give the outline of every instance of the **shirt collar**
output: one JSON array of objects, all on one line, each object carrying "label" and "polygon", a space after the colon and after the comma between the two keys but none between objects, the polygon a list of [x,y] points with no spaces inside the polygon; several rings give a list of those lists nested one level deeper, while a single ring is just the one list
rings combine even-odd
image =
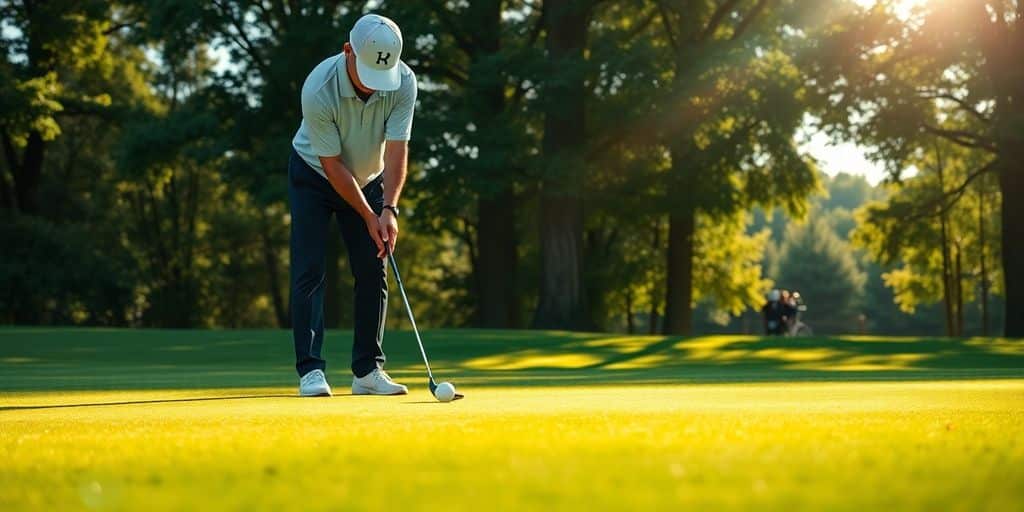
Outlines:
[{"label": "shirt collar", "polygon": [[[341,52],[338,64],[339,84],[339,92],[342,97],[351,98],[357,98],[358,96],[349,76],[347,71],[346,60],[346,55]],[[381,91],[377,90],[367,99],[367,104],[374,102],[379,98],[386,97],[389,91]]]}]

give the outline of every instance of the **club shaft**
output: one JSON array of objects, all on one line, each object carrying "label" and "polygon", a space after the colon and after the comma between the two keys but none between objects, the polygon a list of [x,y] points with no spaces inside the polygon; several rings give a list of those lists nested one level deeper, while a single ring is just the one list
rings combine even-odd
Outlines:
[{"label": "club shaft", "polygon": [[407,297],[396,261],[386,243],[385,244],[387,255],[397,283],[401,295],[420,350],[424,362],[431,382],[434,381],[427,356],[416,324],[411,306]]}]

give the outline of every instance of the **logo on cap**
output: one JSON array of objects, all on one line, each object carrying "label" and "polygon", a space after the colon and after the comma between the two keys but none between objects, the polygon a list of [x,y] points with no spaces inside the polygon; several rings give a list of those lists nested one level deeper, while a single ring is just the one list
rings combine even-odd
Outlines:
[{"label": "logo on cap", "polygon": [[388,61],[391,56],[391,54],[389,51],[385,56],[383,51],[377,51],[378,56],[377,59],[376,64],[382,64],[386,66],[390,66],[389,65]]}]

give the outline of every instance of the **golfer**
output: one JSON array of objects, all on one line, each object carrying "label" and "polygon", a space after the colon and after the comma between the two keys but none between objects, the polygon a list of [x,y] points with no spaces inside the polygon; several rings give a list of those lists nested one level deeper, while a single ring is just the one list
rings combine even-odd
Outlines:
[{"label": "golfer", "polygon": [[351,363],[353,394],[395,395],[408,393],[406,386],[395,383],[384,370],[385,356],[382,349],[388,287],[385,272],[385,243],[393,251],[398,237],[398,203],[407,172],[407,154],[417,90],[416,76],[400,58],[404,42],[399,27],[390,19],[372,13],[357,20],[340,55],[331,56],[315,67],[305,80],[301,93],[302,122],[293,140],[289,164],[291,303],[294,345],[300,396],[331,396],[331,389],[325,377],[323,310],[326,242],[330,217],[336,215],[355,281],[354,334]]}]

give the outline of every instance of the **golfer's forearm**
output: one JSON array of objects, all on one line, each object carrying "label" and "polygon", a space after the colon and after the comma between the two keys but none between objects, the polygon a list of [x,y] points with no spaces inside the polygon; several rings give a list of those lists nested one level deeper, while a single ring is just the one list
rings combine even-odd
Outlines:
[{"label": "golfer's forearm", "polygon": [[408,146],[406,141],[388,141],[386,144],[385,156],[384,179],[384,205],[390,205],[397,206],[407,174],[407,166]]},{"label": "golfer's forearm", "polygon": [[376,218],[375,214],[367,202],[354,177],[338,158],[327,158],[321,157],[320,160],[328,180],[337,193],[364,219]]}]

